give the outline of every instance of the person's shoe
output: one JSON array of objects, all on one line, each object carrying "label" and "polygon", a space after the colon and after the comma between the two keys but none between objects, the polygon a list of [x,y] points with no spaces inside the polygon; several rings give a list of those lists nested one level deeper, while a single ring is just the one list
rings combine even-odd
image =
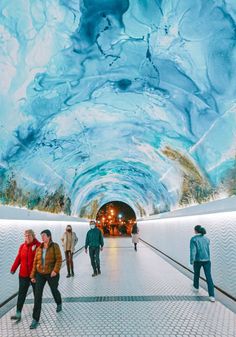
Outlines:
[{"label": "person's shoe", "polygon": [[56,310],[57,313],[61,311],[62,311],[62,304],[58,304]]},{"label": "person's shoe", "polygon": [[21,320],[21,316],[17,317],[16,315],[12,316],[11,315],[11,320],[15,320],[16,323],[19,323]]},{"label": "person's shoe", "polygon": [[69,275],[68,273],[66,277],[68,278],[71,277],[70,273]]},{"label": "person's shoe", "polygon": [[36,329],[39,324],[39,322],[34,319],[33,318],[31,325],[30,324],[30,329]]},{"label": "person's shoe", "polygon": [[12,321],[13,320],[17,320],[19,322],[21,319],[21,312],[17,311],[16,314],[10,317]]},{"label": "person's shoe", "polygon": [[74,272],[72,272],[71,276],[74,277]]},{"label": "person's shoe", "polygon": [[92,274],[92,278],[93,277],[97,276],[97,272],[95,272]]},{"label": "person's shoe", "polygon": [[100,275],[101,274],[101,270],[98,270],[98,273],[96,274]]},{"label": "person's shoe", "polygon": [[194,287],[193,285],[192,287],[192,291],[195,293],[199,293],[199,289]]},{"label": "person's shoe", "polygon": [[209,299],[209,301],[214,302],[215,302],[215,298],[212,296],[210,296]]}]

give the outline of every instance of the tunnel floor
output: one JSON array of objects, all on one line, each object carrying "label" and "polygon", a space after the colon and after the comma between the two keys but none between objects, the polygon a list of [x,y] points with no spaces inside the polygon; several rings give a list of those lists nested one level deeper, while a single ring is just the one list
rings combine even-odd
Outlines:
[{"label": "tunnel floor", "polygon": [[66,267],[62,269],[59,288],[62,294],[63,302],[63,312],[56,313],[56,307],[49,289],[46,285],[44,292],[44,299],[39,327],[35,330],[29,330],[33,306],[32,295],[28,296],[22,312],[22,320],[18,324],[10,320],[10,316],[15,313],[15,308],[11,310],[0,319],[0,337],[50,336],[55,337],[100,336],[157,336],[162,337],[185,336],[198,337],[202,336],[213,337],[236,336],[236,315],[219,302],[212,303],[208,301],[207,293],[201,288],[199,297],[192,293],[191,288],[193,282],[160,257],[155,251],[139,242],[137,253],[134,251],[130,238],[106,238],[104,250],[101,254],[101,268],[102,274],[96,277],[91,277],[92,271],[88,255],[83,251],[74,258],[75,268],[75,277],[66,279]]}]

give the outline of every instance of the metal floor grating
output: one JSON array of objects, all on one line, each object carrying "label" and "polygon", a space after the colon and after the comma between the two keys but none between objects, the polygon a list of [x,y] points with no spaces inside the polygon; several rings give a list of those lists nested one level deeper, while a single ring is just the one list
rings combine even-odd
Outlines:
[{"label": "metal floor grating", "polygon": [[[131,302],[143,302],[143,301],[147,302],[158,301],[156,302],[165,301],[209,301],[209,300],[207,296],[178,296],[174,295],[170,296],[168,295],[164,296],[156,295],[157,296],[154,295],[150,296],[96,296],[74,297],[69,297],[63,298],[63,302],[69,303],[76,302]],[[54,302],[53,298],[44,298],[42,303],[54,303]],[[33,299],[27,299],[26,302],[28,304],[33,304]]]}]

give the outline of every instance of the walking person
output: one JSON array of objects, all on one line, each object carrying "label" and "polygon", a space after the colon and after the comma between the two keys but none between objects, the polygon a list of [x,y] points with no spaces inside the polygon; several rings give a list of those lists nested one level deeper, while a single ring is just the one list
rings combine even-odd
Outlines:
[{"label": "walking person", "polygon": [[38,247],[35,256],[32,271],[30,276],[33,283],[36,283],[35,288],[35,295],[33,313],[33,319],[29,329],[34,329],[38,326],[41,312],[43,289],[47,281],[50,288],[54,299],[57,305],[56,312],[60,312],[62,309],[62,302],[61,295],[58,289],[59,279],[59,273],[61,266],[62,262],[62,258],[60,249],[58,244],[52,241],[52,236],[50,230],[46,229],[41,232],[41,235],[43,243]]},{"label": "walking person", "polygon": [[93,272],[92,277],[97,276],[95,275],[101,274],[100,263],[100,259],[99,254],[100,256],[100,250],[102,251],[103,250],[104,242],[102,233],[96,226],[96,222],[94,221],[90,221],[90,230],[87,232],[85,244],[85,252],[87,255],[87,249],[89,246],[89,252],[91,263],[93,270]]},{"label": "walking person", "polygon": [[204,228],[199,225],[194,227],[195,236],[192,237],[190,241],[190,264],[193,265],[194,273],[193,287],[193,291],[197,293],[199,290],[199,283],[200,273],[201,267],[203,267],[208,287],[209,299],[211,302],[215,302],[214,291],[214,286],[211,274],[210,247],[209,249],[210,243],[210,239],[205,236],[206,232]]},{"label": "walking person", "polygon": [[68,273],[66,277],[68,278],[72,276],[73,278],[74,274],[73,256],[75,249],[75,245],[77,244],[78,240],[76,233],[72,231],[72,226],[68,225],[67,225],[65,233],[64,233],[62,238],[61,238],[66,260],[67,270]]},{"label": "walking person", "polygon": [[134,223],[133,227],[132,228],[131,234],[132,238],[132,242],[134,245],[134,250],[137,251],[137,245],[139,241],[139,229],[137,225],[137,223]]},{"label": "walking person", "polygon": [[14,274],[20,265],[19,276],[19,288],[17,301],[16,314],[10,317],[12,320],[16,320],[18,323],[21,319],[21,314],[28,290],[31,284],[33,289],[33,293],[35,294],[35,284],[31,282],[30,275],[33,265],[33,263],[37,247],[41,244],[35,237],[35,235],[32,229],[28,229],[30,230],[25,230],[24,235],[25,240],[23,244],[21,244],[19,248],[18,253],[13,264],[11,268],[11,274]]}]

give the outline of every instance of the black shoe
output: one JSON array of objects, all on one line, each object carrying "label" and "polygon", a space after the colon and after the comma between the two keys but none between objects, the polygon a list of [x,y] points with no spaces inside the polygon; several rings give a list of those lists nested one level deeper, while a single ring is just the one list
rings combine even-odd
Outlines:
[{"label": "black shoe", "polygon": [[71,276],[74,277],[74,272],[72,272]]},{"label": "black shoe", "polygon": [[62,304],[58,304],[56,310],[57,313],[61,311],[62,311]]},{"label": "black shoe", "polygon": [[96,274],[100,275],[101,274],[101,270],[98,270],[98,273]]},{"label": "black shoe", "polygon": [[19,323],[21,321],[21,317],[13,316],[11,316],[11,320],[15,320],[16,323]]},{"label": "black shoe", "polygon": [[16,314],[10,317],[12,319],[10,320],[15,320],[19,322],[21,319],[21,313],[20,312],[16,312]]},{"label": "black shoe", "polygon": [[70,273],[69,275],[68,273],[66,277],[68,278],[71,277]]},{"label": "black shoe", "polygon": [[36,329],[39,324],[39,322],[34,319],[33,318],[31,325],[30,324],[30,329]]},{"label": "black shoe", "polygon": [[97,276],[97,272],[95,272],[92,274],[92,278],[93,277]]}]

